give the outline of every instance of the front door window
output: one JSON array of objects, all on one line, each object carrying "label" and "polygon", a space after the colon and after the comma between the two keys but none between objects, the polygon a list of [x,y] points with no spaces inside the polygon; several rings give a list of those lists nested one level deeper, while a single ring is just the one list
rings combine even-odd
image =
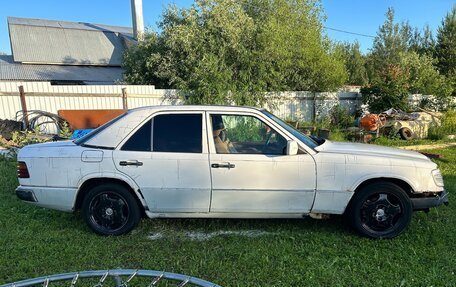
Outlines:
[{"label": "front door window", "polygon": [[286,139],[269,126],[257,118],[252,116],[238,115],[225,115],[215,114],[211,116],[214,145],[218,154],[255,154],[278,155],[285,155],[287,143]]}]

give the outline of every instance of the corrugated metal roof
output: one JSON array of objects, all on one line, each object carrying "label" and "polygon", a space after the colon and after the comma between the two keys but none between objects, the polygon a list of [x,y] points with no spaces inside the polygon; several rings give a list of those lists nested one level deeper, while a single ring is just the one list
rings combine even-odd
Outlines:
[{"label": "corrugated metal roof", "polygon": [[9,31],[13,57],[15,62],[52,64],[83,65],[120,66],[122,55],[125,49],[125,41],[132,41],[132,29],[128,27],[120,27],[86,23],[22,18],[8,17]]},{"label": "corrugated metal roof", "polygon": [[0,56],[0,80],[39,81],[82,81],[88,83],[95,83],[104,84],[108,83],[113,84],[122,79],[123,69],[119,67],[101,67],[79,66],[48,65],[44,64],[28,64],[14,63],[11,56]]},{"label": "corrugated metal roof", "polygon": [[69,29],[75,29],[95,31],[100,31],[113,32],[123,34],[129,37],[133,38],[133,30],[131,27],[115,26],[106,25],[102,24],[98,24],[79,22],[59,21],[55,20],[37,19],[28,18],[8,17],[8,23],[12,25],[22,25],[44,27],[49,27]]}]

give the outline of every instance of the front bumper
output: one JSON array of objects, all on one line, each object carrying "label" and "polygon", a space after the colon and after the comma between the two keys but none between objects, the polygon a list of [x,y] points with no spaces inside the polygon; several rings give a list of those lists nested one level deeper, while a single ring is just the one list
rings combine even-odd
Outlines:
[{"label": "front bumper", "polygon": [[426,210],[430,208],[439,206],[444,204],[448,205],[449,202],[448,197],[448,192],[444,190],[444,191],[441,192],[436,194],[435,196],[429,197],[411,198],[411,202],[412,204],[413,210]]}]

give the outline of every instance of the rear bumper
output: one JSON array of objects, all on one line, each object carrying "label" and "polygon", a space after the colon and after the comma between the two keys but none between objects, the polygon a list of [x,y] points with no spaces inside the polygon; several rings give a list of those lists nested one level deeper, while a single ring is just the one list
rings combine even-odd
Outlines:
[{"label": "rear bumper", "polygon": [[43,207],[64,211],[71,212],[73,208],[76,196],[77,190],[76,188],[68,188],[48,187],[28,186],[24,186],[20,185],[22,186],[17,187],[16,192],[17,197],[22,200],[29,203]]},{"label": "rear bumper", "polygon": [[428,197],[415,198],[411,198],[411,202],[412,204],[413,210],[425,210],[430,208],[439,206],[444,204],[448,205],[449,202],[448,197],[448,192],[444,190],[444,191],[441,192],[436,194],[436,196]]},{"label": "rear bumper", "polygon": [[20,187],[19,186],[16,190],[16,194],[18,198],[24,201],[32,202],[36,202],[38,201],[33,191],[33,190],[28,189]]}]

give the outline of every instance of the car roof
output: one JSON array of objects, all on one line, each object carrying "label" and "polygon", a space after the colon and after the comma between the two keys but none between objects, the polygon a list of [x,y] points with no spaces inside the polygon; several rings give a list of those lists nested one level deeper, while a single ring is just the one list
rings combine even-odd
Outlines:
[{"label": "car roof", "polygon": [[250,111],[255,110],[259,111],[265,109],[255,107],[245,106],[235,106],[213,105],[158,105],[154,106],[148,106],[135,108],[129,110],[129,112],[144,111],[146,110],[153,111],[180,110],[191,111]]},{"label": "car roof", "polygon": [[151,106],[135,108],[130,110],[119,117],[118,120],[114,120],[102,127],[96,134],[88,135],[87,139],[82,138],[81,143],[87,146],[105,147],[113,149],[121,143],[123,139],[136,128],[143,121],[150,117],[150,115],[156,112],[167,111],[204,111],[233,112],[245,112],[260,111],[261,109],[251,107],[239,106],[228,106],[194,105],[164,105],[162,106]]}]

